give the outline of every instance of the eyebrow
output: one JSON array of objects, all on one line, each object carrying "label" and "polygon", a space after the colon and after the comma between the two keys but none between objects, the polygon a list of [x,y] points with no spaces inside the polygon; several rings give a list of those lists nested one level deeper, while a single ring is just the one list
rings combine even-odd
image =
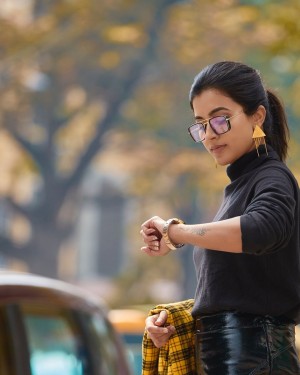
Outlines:
[{"label": "eyebrow", "polygon": [[[209,117],[210,117],[221,110],[228,110],[226,111],[231,110],[225,107],[218,107],[214,109],[209,112]],[[195,119],[199,119],[203,120],[203,117],[199,116],[195,116]]]}]

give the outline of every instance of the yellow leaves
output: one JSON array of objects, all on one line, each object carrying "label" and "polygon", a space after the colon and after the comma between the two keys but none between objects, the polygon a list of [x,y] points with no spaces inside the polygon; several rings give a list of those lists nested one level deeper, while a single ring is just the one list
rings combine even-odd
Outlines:
[{"label": "yellow leaves", "polygon": [[293,99],[294,99],[292,102],[292,106],[293,110],[296,115],[296,116],[300,117],[300,101],[299,97],[300,87],[300,78],[296,79],[292,86],[291,90],[292,92],[291,94]]},{"label": "yellow leaves", "polygon": [[21,161],[22,157],[22,153],[14,141],[10,137],[7,132],[2,130],[0,134],[0,155],[1,159],[0,168],[0,177],[1,175],[0,183],[0,195],[6,195],[10,191],[14,178],[15,172],[18,167],[18,165]]},{"label": "yellow leaves", "polygon": [[106,171],[108,172],[114,167],[115,171],[119,170],[119,173],[126,173],[131,174],[136,171],[157,169],[158,166],[167,155],[164,149],[163,141],[158,141],[145,132],[140,132],[133,136],[132,134],[119,131],[120,132],[111,132],[107,134],[105,141],[105,148],[98,158],[96,163],[100,163],[102,171]]},{"label": "yellow leaves", "polygon": [[261,45],[270,45],[273,43],[277,42],[283,35],[283,30],[281,26],[273,23],[268,20],[266,20],[262,19],[261,21],[257,23],[257,24],[254,31],[253,29],[253,34],[251,38],[253,42],[257,41]]},{"label": "yellow leaves", "polygon": [[71,111],[79,108],[85,104],[86,100],[86,92],[79,86],[72,86],[68,91],[65,98],[65,102],[67,110]]},{"label": "yellow leaves", "polygon": [[11,220],[10,225],[10,233],[15,242],[20,244],[25,243],[28,241],[31,235],[31,227],[27,220],[20,216],[16,216],[15,214],[14,220]]},{"label": "yellow leaves", "polygon": [[15,110],[16,107],[17,109],[18,103],[18,98],[15,91],[11,89],[9,89],[1,95],[1,107],[2,109],[10,111]]},{"label": "yellow leaves", "polygon": [[19,132],[25,139],[30,139],[31,142],[35,143],[40,144],[44,142],[46,138],[46,133],[45,128],[38,124],[32,122],[32,123],[27,124],[26,127],[22,128]]},{"label": "yellow leaves", "polygon": [[254,23],[258,19],[259,12],[257,8],[249,6],[242,6],[238,7],[235,7],[235,9],[229,8],[224,9],[211,14],[211,23],[213,27],[222,31],[228,34],[235,34],[241,31],[245,25]]},{"label": "yellow leaves", "polygon": [[248,6],[240,5],[235,1],[229,0],[204,2],[200,0],[196,0],[191,3],[179,7],[172,12],[168,22],[168,28],[166,35],[173,33],[172,38],[167,48],[172,49],[172,51],[183,64],[195,64],[203,66],[210,62],[215,58],[222,59],[239,60],[245,46],[247,49],[252,41],[252,32],[259,17],[259,9],[254,6]]},{"label": "yellow leaves", "polygon": [[39,33],[53,32],[54,28],[55,29],[57,21],[54,16],[53,14],[48,14],[44,16],[39,18],[36,22],[31,24],[31,25],[32,30],[38,30]]},{"label": "yellow leaves", "polygon": [[13,196],[17,201],[22,202],[30,200],[32,197],[33,191],[32,187],[36,177],[31,168],[31,163],[19,146],[4,129],[0,133],[0,156],[1,160],[0,167],[0,195],[4,196],[8,195]]},{"label": "yellow leaves", "polygon": [[106,29],[104,35],[107,41],[111,43],[126,44],[133,44],[137,46],[142,46],[147,41],[146,36],[143,31],[140,25],[134,24],[129,24],[125,25],[115,25],[110,27]]},{"label": "yellow leaves", "polygon": [[[289,145],[290,145],[289,150],[288,165],[294,174],[298,182],[299,185],[300,183],[300,171],[299,167],[300,151],[300,147],[299,143],[293,136],[290,140]],[[297,133],[295,134],[298,139],[299,135],[299,131],[297,135]]]},{"label": "yellow leaves", "polygon": [[288,50],[291,53],[299,50],[299,40],[300,30],[299,19],[300,5],[298,0],[287,0],[289,1],[275,2],[271,2],[263,8],[263,12],[261,13],[260,18],[256,31],[259,42],[267,45],[272,53],[281,53]]},{"label": "yellow leaves", "polygon": [[65,173],[70,173],[76,165],[77,161],[81,156],[87,145],[94,136],[98,122],[103,116],[105,108],[101,102],[97,101],[97,102],[92,103],[82,111],[78,113],[70,123],[59,131],[56,136],[58,154],[59,154],[57,167],[60,172]]},{"label": "yellow leaves", "polygon": [[267,9],[268,15],[271,20],[276,21],[281,24],[285,26],[286,30],[297,32],[300,32],[299,17],[300,5],[298,0],[294,1],[286,1],[278,4],[274,3],[270,4]]},{"label": "yellow leaves", "polygon": [[214,161],[209,154],[198,149],[179,148],[171,147],[160,139],[156,139],[145,131],[140,131],[135,134],[134,139],[132,134],[123,132],[112,132],[106,139],[106,146],[102,153],[97,157],[97,162],[101,167],[102,173],[109,173],[113,170],[115,174],[126,179],[129,179],[127,184],[124,184],[124,193],[129,193],[146,201],[151,203],[153,209],[153,205],[157,205],[159,210],[167,210],[171,197],[180,194],[180,201],[184,200],[182,189],[178,190],[178,182],[182,176],[186,176],[188,180],[183,183],[185,194],[189,195],[189,187],[193,189],[195,188],[199,191],[205,191],[207,195],[207,203],[223,191],[223,187],[229,182],[224,168],[220,167],[216,169]]},{"label": "yellow leaves", "polygon": [[120,63],[121,62],[121,58],[119,53],[115,51],[108,51],[106,52],[101,54],[100,58],[99,59],[99,65],[103,68],[109,70],[115,69]]},{"label": "yellow leaves", "polygon": [[21,26],[27,25],[31,20],[32,16],[31,1],[29,0],[14,0],[16,1],[8,0],[1,0],[0,15],[0,17],[9,20],[16,25]]}]

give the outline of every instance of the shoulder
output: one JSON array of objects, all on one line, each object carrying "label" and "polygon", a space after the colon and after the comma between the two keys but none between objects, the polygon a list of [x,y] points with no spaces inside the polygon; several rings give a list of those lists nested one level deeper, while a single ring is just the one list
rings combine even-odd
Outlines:
[{"label": "shoulder", "polygon": [[299,189],[298,183],[292,171],[288,168],[286,164],[278,160],[266,160],[266,162],[261,165],[256,171],[255,175],[253,177],[255,182],[260,185],[264,185],[270,188],[274,187],[281,187],[284,189],[292,188],[291,189],[298,193]]}]

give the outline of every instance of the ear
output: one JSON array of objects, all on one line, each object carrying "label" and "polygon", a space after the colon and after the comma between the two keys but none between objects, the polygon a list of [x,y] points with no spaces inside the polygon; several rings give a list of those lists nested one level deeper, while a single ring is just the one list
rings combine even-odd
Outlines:
[{"label": "ear", "polygon": [[264,106],[260,104],[256,111],[253,115],[254,125],[257,125],[262,128],[265,120],[266,114],[266,110]]}]

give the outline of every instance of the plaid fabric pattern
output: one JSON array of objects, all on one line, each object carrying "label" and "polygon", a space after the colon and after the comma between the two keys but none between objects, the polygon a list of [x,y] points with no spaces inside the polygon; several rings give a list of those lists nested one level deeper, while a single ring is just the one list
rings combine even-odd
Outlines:
[{"label": "plaid fabric pattern", "polygon": [[166,310],[168,314],[167,324],[173,325],[176,329],[176,333],[171,336],[167,344],[160,348],[156,348],[151,340],[147,336],[146,330],[143,337],[143,354],[142,375],[196,375],[196,371],[194,345],[194,321],[191,313],[194,303],[193,299],[183,301],[169,304],[159,305],[149,312],[149,316],[159,313],[162,310]]}]

